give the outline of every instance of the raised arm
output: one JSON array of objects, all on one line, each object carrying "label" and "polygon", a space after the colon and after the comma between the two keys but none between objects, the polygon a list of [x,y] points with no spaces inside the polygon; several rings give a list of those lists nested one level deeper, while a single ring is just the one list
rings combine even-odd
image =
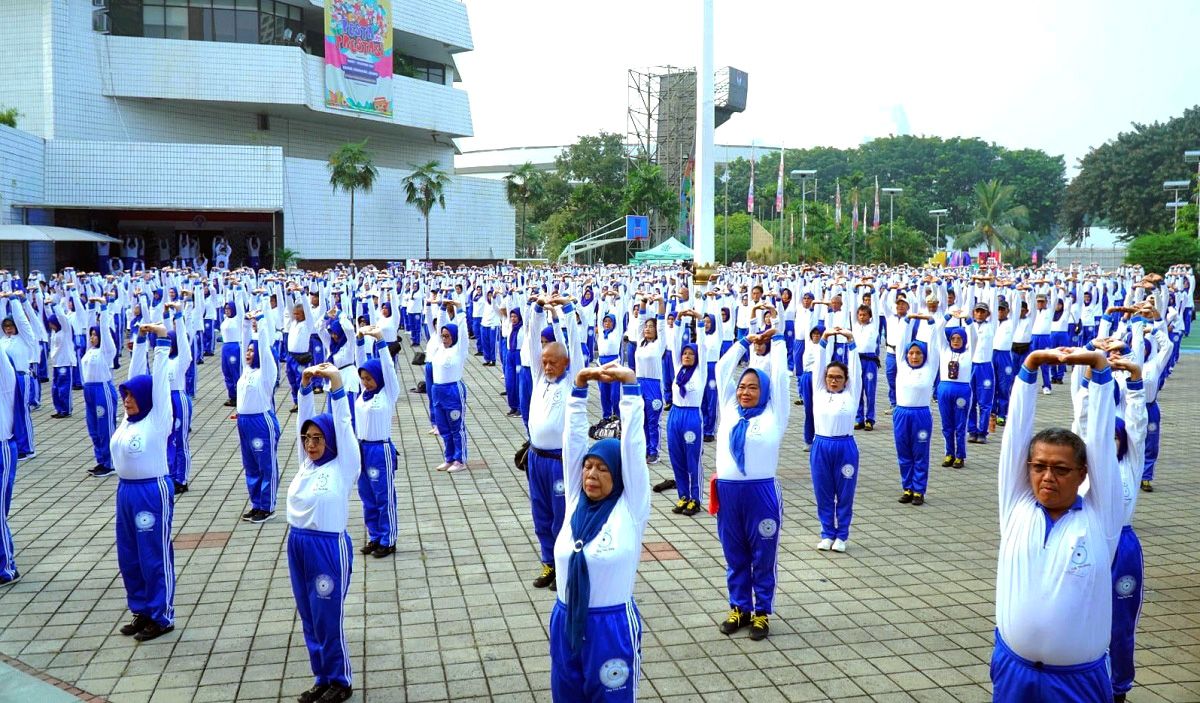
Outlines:
[{"label": "raised arm", "polygon": [[726,353],[721,356],[715,368],[715,379],[717,384],[718,402],[720,406],[724,406],[727,402],[734,400],[738,381],[738,365],[748,352],[749,348],[749,340],[743,339],[735,342]]},{"label": "raised arm", "polygon": [[1038,385],[1038,370],[1043,363],[1054,363],[1059,355],[1054,350],[1040,350],[1029,353],[1014,380],[1009,404],[1008,421],[1002,439],[998,472],[999,515],[1001,531],[1005,529],[1012,511],[1021,499],[1032,496],[1026,463],[1028,456],[1029,443],[1032,438]]}]

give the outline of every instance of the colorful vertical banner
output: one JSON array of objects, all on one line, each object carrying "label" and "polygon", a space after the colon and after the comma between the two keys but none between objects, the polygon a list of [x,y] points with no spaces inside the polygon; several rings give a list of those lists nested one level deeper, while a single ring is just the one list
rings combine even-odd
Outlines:
[{"label": "colorful vertical banner", "polygon": [[836,183],[835,200],[835,228],[840,229],[842,218],[842,202],[840,192],[840,179],[838,179]]},{"label": "colorful vertical banner", "polygon": [[750,163],[750,174],[749,185],[746,204],[748,214],[754,215],[754,200],[755,178],[756,151],[752,146],[752,157]]},{"label": "colorful vertical banner", "polygon": [[879,197],[880,191],[878,182],[878,178],[876,175],[875,182],[874,205],[874,212],[873,216],[872,229],[877,230],[879,229],[881,221],[880,212],[880,202]]},{"label": "colorful vertical banner", "polygon": [[781,146],[777,183],[775,206],[776,213],[782,213],[784,202],[784,169],[785,151]]},{"label": "colorful vertical banner", "polygon": [[391,0],[325,0],[325,72],[326,106],[333,109],[344,110],[386,117],[392,117],[393,36]]}]

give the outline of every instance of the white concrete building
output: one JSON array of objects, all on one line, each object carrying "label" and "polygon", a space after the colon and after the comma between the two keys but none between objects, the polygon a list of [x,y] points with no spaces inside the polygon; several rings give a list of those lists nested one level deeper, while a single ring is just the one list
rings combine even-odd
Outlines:
[{"label": "white concrete building", "polygon": [[1114,230],[1104,226],[1091,226],[1084,237],[1073,245],[1064,239],[1059,241],[1047,255],[1047,260],[1055,262],[1062,268],[1074,264],[1098,264],[1106,270],[1113,270],[1124,264],[1127,245]]},{"label": "white concrete building", "polygon": [[[146,238],[148,263],[157,263],[156,237],[174,242],[183,231],[198,236],[211,259],[210,239],[221,233],[235,246],[234,263],[245,255],[240,242],[247,233],[258,233],[267,259],[272,242],[299,251],[306,263],[349,259],[349,195],[332,191],[325,161],[340,144],[364,139],[380,173],[372,193],[356,195],[354,254],[359,261],[424,257],[425,228],[417,209],[405,204],[401,181],[415,165],[434,160],[453,175],[444,210],[436,207],[431,216],[431,258],[446,260],[507,258],[513,253],[514,211],[506,201],[502,182],[453,174],[454,139],[474,134],[467,93],[453,86],[458,77],[454,54],[473,49],[466,8],[459,0],[393,0],[393,46],[397,62],[391,119],[333,110],[324,106],[323,0],[1,0],[0,21],[9,37],[0,86],[0,106],[19,110],[18,130],[0,127],[0,223],[60,224],[119,235],[140,234]],[[19,251],[10,243],[0,247],[0,266],[19,266],[18,252],[34,268],[89,264],[86,246],[54,255],[42,245]]]}]

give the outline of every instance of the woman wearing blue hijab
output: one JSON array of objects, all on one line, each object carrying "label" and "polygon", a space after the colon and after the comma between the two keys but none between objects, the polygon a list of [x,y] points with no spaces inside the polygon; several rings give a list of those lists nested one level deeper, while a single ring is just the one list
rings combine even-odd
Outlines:
[{"label": "woman wearing blue hijab", "polygon": [[[717,431],[715,473],[710,483],[709,512],[717,516],[717,530],[726,562],[730,611],[718,629],[727,636],[748,625],[753,640],[765,639],[769,632],[768,616],[773,613],[776,561],[782,516],[781,488],[776,478],[781,443],[788,424],[790,407],[787,389],[788,374],[785,337],[771,328],[760,334],[750,334],[737,341],[716,365],[720,418]],[[770,341],[769,360],[759,368],[750,368],[738,374],[738,366],[752,345]]]},{"label": "woman wearing blue hijab", "polygon": [[[897,405],[893,413],[893,429],[902,486],[899,502],[919,506],[923,504],[928,482],[932,420],[928,399],[932,395],[939,368],[938,345],[931,350],[924,342],[916,340],[916,332],[920,323],[915,320],[906,326],[904,336],[895,347],[903,352],[903,361],[896,364],[896,391]],[[933,331],[934,336],[942,334],[940,322]]]},{"label": "woman wearing blue hijab", "polygon": [[[551,689],[553,701],[634,701],[640,674],[641,621],[632,592],[641,555],[643,535],[650,511],[650,491],[641,393],[634,370],[611,363],[602,367],[585,368],[578,373],[566,410],[563,451],[566,517],[554,547],[558,592],[550,622]],[[588,446],[587,386],[590,381],[622,383],[622,439],[605,439]]]}]

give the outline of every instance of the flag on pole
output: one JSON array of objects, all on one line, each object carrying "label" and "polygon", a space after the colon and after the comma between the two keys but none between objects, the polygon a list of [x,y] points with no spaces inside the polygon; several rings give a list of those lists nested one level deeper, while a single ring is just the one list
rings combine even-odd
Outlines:
[{"label": "flag on pole", "polygon": [[783,209],[784,197],[784,168],[785,152],[783,147],[781,147],[775,204],[776,213],[781,213]]},{"label": "flag on pole", "polygon": [[842,205],[840,193],[840,179],[838,179],[836,183],[835,200],[835,227],[840,229],[842,218]]},{"label": "flag on pole", "polygon": [[752,145],[752,154],[750,166],[750,174],[749,185],[746,204],[747,204],[747,212],[752,215],[754,214],[754,193],[755,187],[754,183],[756,154],[756,151]]},{"label": "flag on pole", "polygon": [[859,225],[859,211],[857,194],[856,193],[853,204],[852,209],[851,231],[852,235],[856,233]]},{"label": "flag on pole", "polygon": [[875,180],[874,211],[872,227],[874,230],[878,230],[880,226],[880,209],[878,177],[876,175]]}]

